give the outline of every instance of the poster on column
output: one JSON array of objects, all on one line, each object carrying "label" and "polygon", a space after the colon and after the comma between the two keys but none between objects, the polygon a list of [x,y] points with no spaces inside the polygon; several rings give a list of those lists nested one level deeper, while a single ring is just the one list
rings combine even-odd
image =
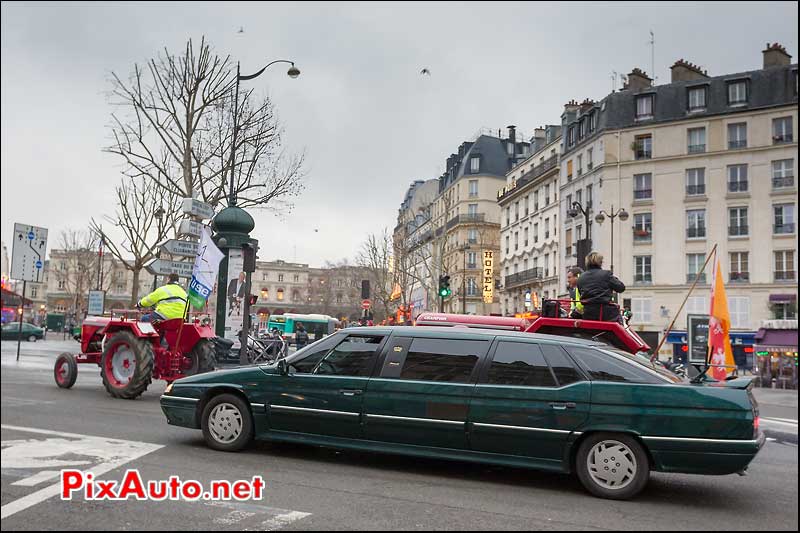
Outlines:
[{"label": "poster on column", "polygon": [[243,270],[243,254],[241,249],[230,249],[227,274],[227,296],[226,303],[224,337],[234,342],[233,349],[240,349],[240,344],[239,333],[242,329],[243,323],[244,301],[246,288],[245,277]]}]

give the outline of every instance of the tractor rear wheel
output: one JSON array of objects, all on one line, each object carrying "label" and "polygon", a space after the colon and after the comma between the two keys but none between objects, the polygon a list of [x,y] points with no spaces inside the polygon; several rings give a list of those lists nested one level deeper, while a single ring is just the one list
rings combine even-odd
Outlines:
[{"label": "tractor rear wheel", "polygon": [[59,387],[68,389],[72,387],[76,381],[78,369],[76,359],[71,353],[66,352],[59,355],[56,360],[54,367],[54,377],[56,382]]},{"label": "tractor rear wheel", "polygon": [[191,366],[184,371],[184,374],[188,376],[213,371],[215,367],[216,362],[214,344],[208,339],[200,339],[189,353],[187,358],[191,359]]},{"label": "tractor rear wheel", "polygon": [[101,360],[101,376],[106,389],[113,397],[125,399],[135,399],[145,391],[151,382],[154,362],[153,346],[149,340],[137,338],[134,334],[128,331],[121,331],[114,334],[107,342]]}]

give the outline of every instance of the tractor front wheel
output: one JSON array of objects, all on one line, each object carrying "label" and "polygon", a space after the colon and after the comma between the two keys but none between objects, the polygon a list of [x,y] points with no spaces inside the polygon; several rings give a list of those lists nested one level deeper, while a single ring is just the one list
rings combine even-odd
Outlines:
[{"label": "tractor front wheel", "polygon": [[216,362],[214,345],[209,339],[200,339],[189,353],[188,357],[191,361],[191,365],[185,369],[184,374],[188,376],[213,371],[215,367]]},{"label": "tractor front wheel", "polygon": [[137,338],[134,334],[128,331],[121,331],[114,334],[107,342],[101,358],[101,374],[104,386],[109,393],[116,398],[129,399],[135,399],[145,391],[151,382],[154,362],[154,356],[152,344],[149,340]]},{"label": "tractor front wheel", "polygon": [[54,377],[56,382],[59,387],[69,389],[74,385],[77,377],[77,363],[75,357],[70,353],[66,352],[59,355],[54,366]]}]

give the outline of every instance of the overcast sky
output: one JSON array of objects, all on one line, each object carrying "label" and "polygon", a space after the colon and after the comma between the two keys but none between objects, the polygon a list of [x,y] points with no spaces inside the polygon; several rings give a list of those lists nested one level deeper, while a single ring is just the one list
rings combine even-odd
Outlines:
[{"label": "overcast sky", "polygon": [[[277,67],[247,84],[273,97],[285,129],[285,143],[292,151],[307,151],[307,188],[293,212],[280,219],[266,212],[253,211],[262,259],[298,260],[318,267],[325,261],[353,257],[367,233],[394,227],[399,203],[412,180],[438,177],[447,156],[481,127],[497,130],[513,123],[526,134],[541,124],[558,123],[565,101],[601,98],[611,91],[610,71],[628,72],[638,66],[650,73],[649,29],[655,31],[655,72],[658,83],[669,82],[669,65],[683,57],[717,75],[760,68],[765,42],[781,42],[797,62],[798,3],[699,3],[550,3],[344,4],[91,3],[65,4],[2,2],[2,169],[1,202],[2,239],[9,247],[14,221],[48,227],[52,248],[61,229],[86,227],[89,217],[114,212],[114,186],[121,179],[119,158],[103,152],[111,109],[104,95],[111,70],[127,76],[135,62],[144,62],[165,47],[177,52],[189,38],[207,37],[217,52],[241,60],[243,73],[255,72],[274,58],[294,59],[303,75],[292,81]],[[420,76],[421,68],[429,68],[432,76]]]}]

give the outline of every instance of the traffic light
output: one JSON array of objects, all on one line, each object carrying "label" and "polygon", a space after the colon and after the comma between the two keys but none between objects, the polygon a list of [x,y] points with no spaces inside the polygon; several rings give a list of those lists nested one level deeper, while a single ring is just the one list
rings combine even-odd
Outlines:
[{"label": "traffic light", "polygon": [[452,291],[450,287],[450,275],[444,275],[439,277],[439,288],[438,292],[439,296],[443,298],[451,295]]}]

